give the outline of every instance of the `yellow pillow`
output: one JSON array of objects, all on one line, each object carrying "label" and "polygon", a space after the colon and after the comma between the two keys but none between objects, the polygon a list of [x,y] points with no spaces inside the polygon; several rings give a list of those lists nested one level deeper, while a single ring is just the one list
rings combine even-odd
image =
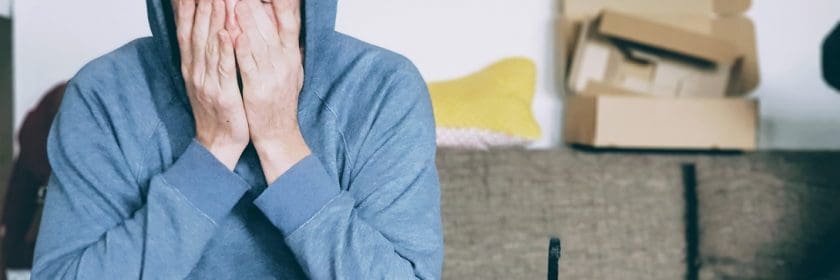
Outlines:
[{"label": "yellow pillow", "polygon": [[528,58],[509,58],[498,62],[474,74],[459,79],[429,83],[429,87],[437,126],[437,141],[439,146],[450,147],[486,149],[490,147],[524,145],[528,144],[540,138],[541,134],[539,126],[533,116],[532,105],[536,83],[536,65]]}]

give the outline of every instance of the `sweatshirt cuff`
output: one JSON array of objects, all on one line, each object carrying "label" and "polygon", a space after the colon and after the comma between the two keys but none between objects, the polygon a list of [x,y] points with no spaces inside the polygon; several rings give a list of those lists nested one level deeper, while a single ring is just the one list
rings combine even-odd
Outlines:
[{"label": "sweatshirt cuff", "polygon": [[163,175],[164,180],[183,194],[191,203],[215,222],[220,220],[230,212],[249,188],[249,184],[236,174],[231,171],[201,144],[194,140],[176,161]]},{"label": "sweatshirt cuff", "polygon": [[253,202],[265,215],[286,237],[310,219],[327,204],[340,194],[340,187],[330,179],[319,159],[312,154],[297,163],[273,183]]}]

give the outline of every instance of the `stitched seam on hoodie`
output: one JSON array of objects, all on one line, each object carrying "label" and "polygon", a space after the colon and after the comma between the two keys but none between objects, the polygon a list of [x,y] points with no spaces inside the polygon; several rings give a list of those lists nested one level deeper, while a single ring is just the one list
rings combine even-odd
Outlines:
[{"label": "stitched seam on hoodie", "polygon": [[319,216],[323,212],[333,203],[345,194],[341,192],[326,203],[317,211],[302,224],[295,229],[284,238],[284,240],[290,240],[299,232],[308,225],[312,223],[315,218]]},{"label": "stitched seam on hoodie", "polygon": [[[344,146],[344,154],[348,161],[353,164],[352,158],[349,152],[349,147],[347,143],[345,135],[342,129],[337,125],[339,117],[335,111],[325,99],[317,90],[313,90],[313,92],[324,105],[327,109],[333,116],[336,122],[336,129],[339,134],[341,138],[342,143]],[[352,171],[352,165],[351,168]]]},{"label": "stitched seam on hoodie", "polygon": [[188,198],[176,187],[174,186],[166,180],[165,176],[160,176],[161,181],[165,184],[170,188],[174,190],[182,200],[186,201],[187,204],[198,211],[202,216],[208,219],[212,224],[218,226],[217,222],[198,207]]},{"label": "stitched seam on hoodie", "polygon": [[[137,164],[133,165],[129,162],[125,162],[129,169],[129,172],[133,178],[136,185],[139,186],[141,181],[140,175],[144,169],[147,159],[144,155]],[[111,135],[117,140],[119,137],[115,128],[116,124],[111,119],[110,115],[106,112],[101,112],[99,113],[108,115],[108,123]],[[155,127],[148,136],[144,137],[140,147],[147,145],[151,138],[156,134],[158,129],[161,125],[163,121],[159,120]],[[121,158],[127,161],[131,160],[126,154],[123,146],[116,140],[118,142],[115,143],[120,153]],[[92,86],[89,90],[93,92],[104,92],[97,86]]]},{"label": "stitched seam on hoodie", "polygon": [[[148,165],[149,157],[144,155],[148,155],[148,153],[143,153],[144,156],[136,168],[136,172],[133,175],[135,176],[135,180],[138,185],[141,181],[140,174],[143,174],[143,172]],[[163,121],[159,120],[152,131],[149,136],[145,137],[145,139],[140,147],[148,147],[149,143],[150,143],[152,138],[159,133],[159,131],[163,125]]]}]

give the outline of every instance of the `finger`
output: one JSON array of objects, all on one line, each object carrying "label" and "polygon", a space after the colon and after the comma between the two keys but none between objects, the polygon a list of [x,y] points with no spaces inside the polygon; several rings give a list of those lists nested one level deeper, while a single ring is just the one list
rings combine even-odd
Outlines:
[{"label": "finger", "polygon": [[282,45],[288,50],[295,50],[299,48],[300,33],[301,25],[301,17],[300,4],[301,0],[274,0],[272,4],[279,27],[280,40]]},{"label": "finger", "polygon": [[210,34],[207,38],[207,50],[205,53],[205,60],[207,64],[205,68],[205,77],[213,81],[219,81],[219,61],[221,57],[220,43],[219,36],[221,31],[224,30],[225,10],[224,2],[221,0],[212,0],[213,12],[210,17]]},{"label": "finger", "polygon": [[212,2],[212,11],[209,26],[209,35],[206,40],[207,40],[205,54],[206,65],[205,69],[207,77],[211,79],[218,79],[218,71],[220,56],[220,39],[219,41],[220,31],[224,30],[225,12],[224,0],[207,0]]},{"label": "finger", "polygon": [[212,11],[210,20],[209,31],[212,36],[208,40],[218,41],[217,34],[225,28],[226,14],[225,0],[212,0]]},{"label": "finger", "polygon": [[244,79],[242,80],[247,80],[251,77],[256,73],[257,67],[257,63],[254,56],[251,44],[251,39],[247,38],[247,34],[242,34],[237,38],[235,52],[236,59],[239,66],[239,69]]},{"label": "finger", "polygon": [[219,35],[220,53],[220,61],[218,69],[219,85],[223,93],[239,92],[238,87],[238,82],[236,74],[236,60],[234,44],[232,37],[228,31],[222,30]]},{"label": "finger", "polygon": [[269,15],[262,1],[253,0],[247,2],[250,3],[250,11],[252,11],[254,19],[261,34],[264,39],[271,45],[280,45],[279,36],[279,31],[277,26],[274,21]]},{"label": "finger", "polygon": [[[251,0],[246,0],[238,5],[236,10],[237,14],[237,18],[242,28],[243,32],[253,32],[252,38],[262,40],[264,44],[270,47],[279,46],[279,39],[277,29],[262,7],[261,1]],[[253,42],[252,46],[257,47],[257,42]]]},{"label": "finger", "polygon": [[269,46],[260,33],[257,27],[257,23],[253,16],[254,12],[249,5],[242,3],[237,6],[236,11],[241,30],[239,38],[245,40],[237,40],[237,50],[240,42],[244,42],[247,41],[248,52],[257,67],[261,64],[270,63],[270,59],[268,59],[269,50]]},{"label": "finger", "polygon": [[210,20],[212,13],[212,0],[198,0],[199,3],[196,9],[196,14],[192,34],[192,42],[193,67],[194,73],[204,73],[206,65],[206,56],[208,40]]},{"label": "finger", "polygon": [[176,24],[177,32],[177,36],[181,58],[182,65],[190,65],[192,60],[191,47],[192,49],[191,36],[195,12],[195,0],[178,0],[177,9],[177,19]]},{"label": "finger", "polygon": [[[236,29],[239,29],[239,24],[236,20],[236,13],[227,13],[225,19],[225,28],[230,32]],[[232,11],[236,10],[236,5],[238,1],[225,1],[225,11]],[[232,38],[236,38],[234,33],[228,33]]]}]

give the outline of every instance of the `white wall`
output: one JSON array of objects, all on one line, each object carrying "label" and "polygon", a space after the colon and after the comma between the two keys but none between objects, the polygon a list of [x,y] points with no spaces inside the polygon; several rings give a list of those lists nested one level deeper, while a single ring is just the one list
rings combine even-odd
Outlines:
[{"label": "white wall", "polygon": [[20,125],[27,111],[36,104],[44,93],[58,83],[69,79],[88,61],[118,47],[132,39],[151,34],[147,25],[145,9],[145,1],[84,0],[76,1],[54,0],[35,1],[27,0],[16,0],[13,6],[13,24],[15,104],[15,114],[16,128]]},{"label": "white wall", "polygon": [[339,30],[404,54],[413,60],[428,81],[448,79],[472,73],[500,59],[510,56],[525,56],[535,60],[538,70],[538,86],[533,107],[545,137],[535,145],[539,147],[550,147],[560,142],[562,107],[556,89],[554,77],[553,34],[555,2],[550,0],[531,0],[523,1],[501,0],[430,0],[414,1],[369,0],[365,1],[340,1],[339,17],[337,23]]},{"label": "white wall", "polygon": [[0,0],[0,17],[4,17],[7,18],[10,16],[11,12],[11,0]]},{"label": "white wall", "polygon": [[[506,56],[519,55],[530,57],[537,62],[539,71],[538,92],[534,107],[545,135],[537,146],[544,147],[559,144],[561,107],[555,86],[553,56],[553,13],[556,9],[554,0],[432,0],[410,1],[368,0],[342,0],[339,9],[338,30],[400,52],[413,59],[428,80],[447,79],[470,73]],[[840,94],[830,91],[820,77],[819,51],[822,39],[840,18],[840,0],[810,0],[807,5],[794,5],[784,0],[756,0],[750,14],[757,26],[763,82],[755,94],[762,102],[762,147],[777,149],[840,149]],[[149,34],[143,0],[125,1],[91,0],[78,1],[42,0],[38,1],[17,1],[14,6],[15,22],[15,52],[16,121],[19,125],[26,108],[37,102],[38,97],[55,83],[68,78],[87,61],[134,38]]]},{"label": "white wall", "polygon": [[781,0],[753,0],[754,4],[749,14],[756,24],[759,50],[759,61],[762,74],[762,82],[754,95],[760,98],[761,106],[761,132],[760,143],[762,147],[790,149],[840,149],[840,93],[831,89],[822,79],[821,52],[823,40],[840,19],[840,1],[834,0],[789,1]]}]

